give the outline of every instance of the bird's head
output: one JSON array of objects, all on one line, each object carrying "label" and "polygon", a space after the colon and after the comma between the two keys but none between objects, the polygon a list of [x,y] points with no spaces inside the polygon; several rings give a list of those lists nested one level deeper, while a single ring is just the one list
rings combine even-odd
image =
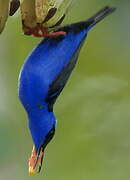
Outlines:
[{"label": "bird's head", "polygon": [[[34,144],[32,151],[31,156],[29,159],[28,163],[29,167],[29,175],[34,174],[38,172],[40,172],[42,165],[45,149],[48,144],[52,139],[55,133],[55,122],[56,124],[55,118],[52,112],[48,112],[45,117],[45,115],[44,116],[40,114],[38,115],[42,116],[38,119],[36,120],[40,122],[36,125],[35,121],[31,121],[29,125],[33,140]],[[45,112],[43,113],[44,115],[45,113]],[[44,119],[44,121],[41,120]]]}]

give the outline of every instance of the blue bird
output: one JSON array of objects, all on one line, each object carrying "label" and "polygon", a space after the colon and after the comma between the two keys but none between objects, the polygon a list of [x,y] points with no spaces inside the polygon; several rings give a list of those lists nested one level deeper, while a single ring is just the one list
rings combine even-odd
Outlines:
[{"label": "blue bird", "polygon": [[67,34],[56,37],[45,38],[33,51],[29,56],[25,62],[21,70],[19,78],[19,96],[20,100],[24,107],[27,113],[29,122],[29,126],[34,144],[31,156],[29,160],[29,173],[33,174],[37,172],[40,172],[42,164],[45,149],[47,145],[53,137],[55,133],[56,120],[55,116],[53,112],[53,107],[55,103],[57,98],[60,94],[64,87],[70,75],[76,64],[81,49],[89,30],[96,24],[108,15],[112,13],[116,8],[106,7],[99,11],[93,16],[87,20],[73,24],[61,27],[56,31],[63,31]]}]

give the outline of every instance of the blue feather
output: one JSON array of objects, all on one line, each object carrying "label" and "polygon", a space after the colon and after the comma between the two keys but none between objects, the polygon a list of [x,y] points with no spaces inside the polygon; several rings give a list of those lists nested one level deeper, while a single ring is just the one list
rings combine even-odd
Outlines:
[{"label": "blue feather", "polygon": [[55,117],[53,111],[53,106],[57,98],[61,92],[65,85],[77,61],[80,50],[87,35],[89,30],[98,22],[102,19],[109,14],[115,10],[112,8],[106,7],[97,13],[97,14],[85,21],[59,28],[57,31],[61,30],[66,32],[66,35],[62,36],[49,38],[45,38],[33,51],[27,59],[24,64],[21,71],[19,78],[19,97],[28,115],[29,123],[30,130],[32,135],[33,141],[37,149],[38,149],[43,145],[50,130],[54,127],[56,122]]}]

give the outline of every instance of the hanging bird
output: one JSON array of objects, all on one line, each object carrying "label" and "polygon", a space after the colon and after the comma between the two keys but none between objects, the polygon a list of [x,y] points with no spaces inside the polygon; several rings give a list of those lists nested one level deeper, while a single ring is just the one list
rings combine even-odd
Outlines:
[{"label": "hanging bird", "polygon": [[65,26],[56,31],[64,31],[67,35],[56,36],[58,37],[45,38],[33,51],[27,59],[22,68],[19,79],[19,97],[27,113],[29,122],[29,126],[34,144],[31,156],[29,159],[29,173],[33,174],[37,172],[40,172],[42,164],[45,149],[47,145],[53,137],[55,133],[56,120],[53,111],[53,107],[55,103],[57,98],[60,94],[64,87],[71,73],[75,66],[81,49],[88,32],[92,27],[108,15],[112,13],[116,9],[109,7],[105,7],[98,12],[88,20]]}]

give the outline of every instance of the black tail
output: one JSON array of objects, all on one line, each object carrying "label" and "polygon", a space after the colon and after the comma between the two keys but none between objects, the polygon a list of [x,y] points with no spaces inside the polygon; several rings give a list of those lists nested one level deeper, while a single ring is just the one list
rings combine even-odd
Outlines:
[{"label": "black tail", "polygon": [[106,17],[107,16],[112,13],[117,9],[112,7],[107,6],[105,7],[99,11],[94,15],[88,19],[87,18],[87,22],[91,23],[91,27],[92,26],[96,24]]},{"label": "black tail", "polygon": [[76,23],[68,25],[67,25],[63,27],[58,28],[56,31],[62,31],[60,30],[67,32],[67,33],[70,32],[77,33],[83,30],[84,29],[89,29],[102,20],[110,14],[114,12],[117,9],[112,7],[107,6],[105,7],[99,11],[94,15],[85,21],[83,21]]}]

